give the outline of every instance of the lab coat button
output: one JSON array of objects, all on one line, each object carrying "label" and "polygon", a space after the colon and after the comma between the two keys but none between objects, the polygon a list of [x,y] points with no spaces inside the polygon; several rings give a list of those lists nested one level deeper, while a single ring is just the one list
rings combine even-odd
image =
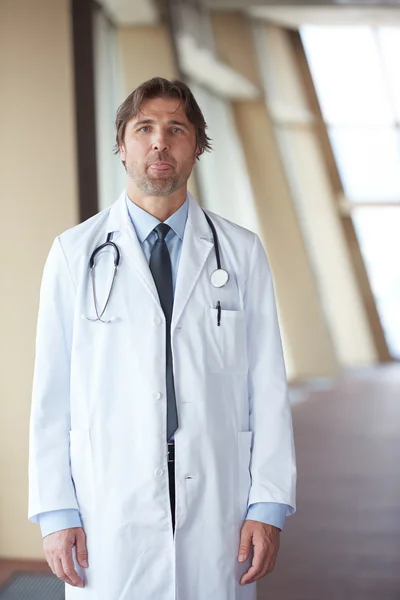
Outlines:
[{"label": "lab coat button", "polygon": [[164,472],[162,468],[157,468],[155,471],[155,475],[158,477],[162,477],[164,474]]},{"label": "lab coat button", "polygon": [[158,317],[154,317],[154,324],[158,325],[161,324],[162,320],[161,318],[157,316]]},{"label": "lab coat button", "polygon": [[162,396],[163,395],[159,392],[153,392],[153,398],[157,400],[161,398]]}]

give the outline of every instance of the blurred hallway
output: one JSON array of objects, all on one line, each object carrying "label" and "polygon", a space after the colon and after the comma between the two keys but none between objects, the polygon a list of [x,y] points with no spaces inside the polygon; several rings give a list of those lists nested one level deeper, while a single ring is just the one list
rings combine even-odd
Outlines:
[{"label": "blurred hallway", "polygon": [[307,401],[293,407],[293,412],[299,471],[298,513],[287,521],[275,574],[263,580],[259,588],[259,600],[398,600],[400,596],[400,474],[399,470],[400,444],[400,365],[396,365],[347,375],[337,382],[333,389],[307,391]]}]

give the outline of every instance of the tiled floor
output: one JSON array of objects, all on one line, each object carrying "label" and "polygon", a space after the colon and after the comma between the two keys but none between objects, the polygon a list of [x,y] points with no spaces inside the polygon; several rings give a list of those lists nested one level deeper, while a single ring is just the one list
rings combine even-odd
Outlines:
[{"label": "tiled floor", "polygon": [[0,587],[15,571],[34,572],[39,572],[43,573],[52,574],[50,569],[46,562],[40,561],[34,561],[12,560],[0,559]]},{"label": "tiled floor", "polygon": [[349,374],[341,379],[333,388],[317,389],[308,392],[308,401],[294,405],[293,412],[299,476],[298,489],[298,513],[287,520],[276,570],[259,584],[258,600],[400,600],[400,365],[393,365],[381,369]]}]

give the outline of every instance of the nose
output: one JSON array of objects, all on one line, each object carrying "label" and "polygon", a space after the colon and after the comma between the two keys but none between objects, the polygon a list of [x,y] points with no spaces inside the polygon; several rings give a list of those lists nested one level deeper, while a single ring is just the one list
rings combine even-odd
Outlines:
[{"label": "nose", "polygon": [[156,133],[152,141],[152,149],[156,151],[160,151],[162,152],[168,150],[169,146],[166,140],[165,135],[161,132],[157,133]]}]

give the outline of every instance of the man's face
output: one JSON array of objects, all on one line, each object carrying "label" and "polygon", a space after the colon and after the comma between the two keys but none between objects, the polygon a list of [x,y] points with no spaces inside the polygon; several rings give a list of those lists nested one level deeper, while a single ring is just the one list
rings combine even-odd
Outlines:
[{"label": "man's face", "polygon": [[127,173],[139,189],[148,196],[167,196],[178,190],[187,182],[196,161],[197,152],[195,127],[187,119],[184,107],[178,98],[156,98],[145,100],[138,115],[129,121],[126,126],[124,144],[120,147],[121,159],[125,161]]}]

